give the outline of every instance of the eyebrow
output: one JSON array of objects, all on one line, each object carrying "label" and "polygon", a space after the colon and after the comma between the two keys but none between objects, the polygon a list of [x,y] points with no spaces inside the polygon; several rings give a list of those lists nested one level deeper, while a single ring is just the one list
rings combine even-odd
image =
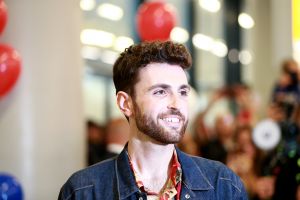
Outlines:
[{"label": "eyebrow", "polygon": [[188,85],[184,84],[185,85],[181,85],[179,89],[186,89],[190,90],[192,88]]},{"label": "eyebrow", "polygon": [[[160,88],[167,89],[171,88],[171,86],[167,84],[156,84],[154,85],[149,88],[148,87],[148,91],[150,91],[156,88]],[[182,85],[178,88],[181,89],[186,89],[190,90],[190,86],[186,84]]]}]

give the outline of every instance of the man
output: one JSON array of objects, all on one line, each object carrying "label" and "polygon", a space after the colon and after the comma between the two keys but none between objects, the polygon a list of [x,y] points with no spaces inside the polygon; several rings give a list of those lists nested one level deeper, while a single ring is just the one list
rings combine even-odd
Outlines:
[{"label": "man", "polygon": [[76,199],[127,199],[139,199],[161,199],[165,200],[174,199],[247,199],[244,188],[240,180],[235,174],[222,164],[201,158],[188,156],[176,148],[174,144],[179,142],[183,136],[188,122],[188,96],[190,88],[185,71],[191,64],[191,56],[183,45],[168,42],[153,42],[134,45],[125,50],[116,61],[113,68],[113,77],[116,89],[117,103],[120,109],[128,120],[130,128],[130,137],[128,143],[118,157],[105,161],[78,172],[71,176],[60,192],[59,199],[63,200]]}]

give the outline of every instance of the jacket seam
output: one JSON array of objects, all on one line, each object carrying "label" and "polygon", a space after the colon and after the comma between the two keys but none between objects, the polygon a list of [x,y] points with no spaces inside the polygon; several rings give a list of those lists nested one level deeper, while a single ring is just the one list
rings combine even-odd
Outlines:
[{"label": "jacket seam", "polygon": [[115,159],[115,170],[117,182],[118,197],[120,200],[121,198],[121,197],[119,189],[120,188],[119,183],[118,168],[117,169],[118,165],[118,161],[119,160]]},{"label": "jacket seam", "polygon": [[219,178],[219,179],[227,181],[230,181],[232,186],[236,188],[240,193],[242,192],[241,189],[242,188],[240,188],[236,185],[234,183],[231,179],[222,177]]},{"label": "jacket seam", "polygon": [[[192,160],[200,173],[211,188],[212,189],[214,189],[213,185],[212,185],[206,176],[205,176],[200,168],[194,159],[192,159]],[[195,156],[190,156],[193,158],[194,157],[195,159]],[[210,189],[208,188],[207,188],[205,189]]]},{"label": "jacket seam", "polygon": [[72,192],[65,200],[67,200],[71,198],[74,193],[80,190],[84,189],[95,186],[93,185],[86,185],[88,186],[81,187],[74,190]]}]

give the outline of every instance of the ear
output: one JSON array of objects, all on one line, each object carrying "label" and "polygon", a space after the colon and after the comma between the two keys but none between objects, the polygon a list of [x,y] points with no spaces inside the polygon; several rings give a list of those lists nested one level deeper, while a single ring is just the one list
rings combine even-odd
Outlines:
[{"label": "ear", "polygon": [[121,91],[119,91],[116,96],[117,96],[117,104],[122,113],[126,116],[129,117],[131,116],[133,112],[132,110],[133,108],[131,99],[130,95],[125,92]]}]

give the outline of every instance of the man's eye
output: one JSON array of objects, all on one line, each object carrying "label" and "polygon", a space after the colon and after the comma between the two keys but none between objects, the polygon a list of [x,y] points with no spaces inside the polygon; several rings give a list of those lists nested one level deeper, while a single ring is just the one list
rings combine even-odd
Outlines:
[{"label": "man's eye", "polygon": [[161,95],[159,96],[164,95],[167,93],[163,90],[158,90],[154,92],[154,95]]},{"label": "man's eye", "polygon": [[189,92],[190,91],[185,90],[181,90],[180,93],[181,96],[188,96]]}]

